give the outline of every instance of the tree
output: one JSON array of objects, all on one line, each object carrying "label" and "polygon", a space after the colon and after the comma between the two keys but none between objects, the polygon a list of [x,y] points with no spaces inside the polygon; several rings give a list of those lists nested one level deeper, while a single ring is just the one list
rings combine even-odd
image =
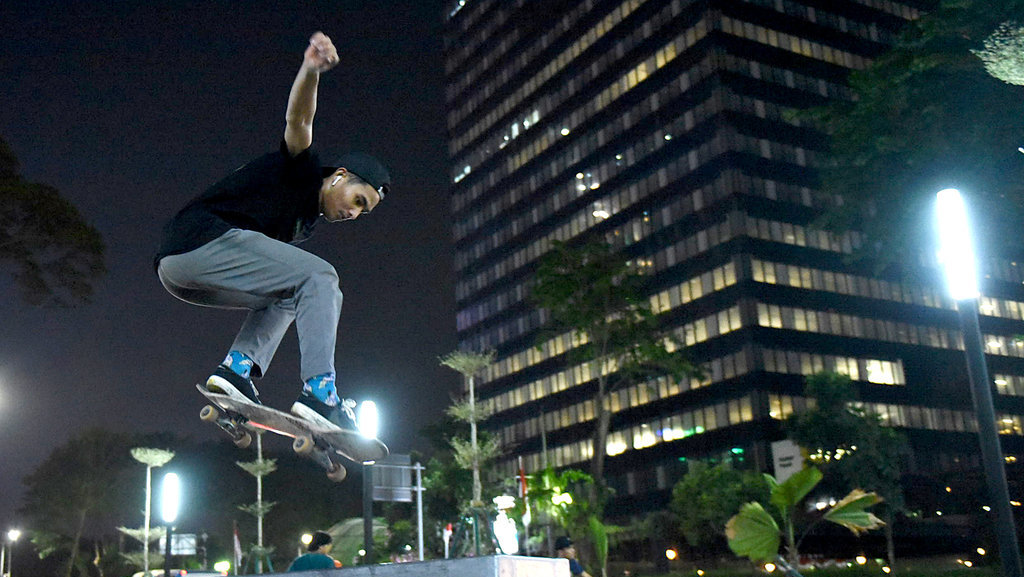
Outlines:
[{"label": "tree", "polygon": [[762,475],[752,471],[739,471],[724,462],[713,467],[698,462],[692,464],[689,472],[674,486],[670,508],[678,517],[683,535],[690,546],[698,550],[707,550],[717,543],[721,546],[726,524],[744,502],[754,501],[767,502],[770,486]]},{"label": "tree", "polygon": [[108,518],[112,512],[120,512],[122,495],[129,492],[126,473],[131,465],[129,436],[100,429],[90,429],[57,448],[32,472],[24,480],[27,490],[20,510],[37,530],[33,535],[33,541],[40,549],[40,554],[45,556],[67,549],[68,559],[64,574],[70,577],[74,568],[80,564],[80,546],[85,536],[92,530],[100,534],[114,525]]},{"label": "tree", "polygon": [[986,71],[992,76],[1009,84],[1018,85],[1024,85],[1024,28],[1017,22],[1004,22],[983,42],[984,48],[971,51],[983,61]]},{"label": "tree", "polygon": [[660,327],[642,290],[645,277],[625,256],[606,243],[594,240],[576,247],[556,240],[551,250],[541,258],[531,296],[538,305],[550,312],[552,320],[551,331],[570,331],[577,345],[568,355],[567,361],[589,363],[596,381],[593,396],[596,420],[592,438],[593,446],[591,473],[595,481],[590,499],[598,505],[605,485],[604,468],[611,415],[609,395],[618,389],[636,384],[655,375],[669,374],[676,378],[698,374],[697,370],[677,349],[678,345],[668,332]]},{"label": "tree", "polygon": [[908,25],[894,46],[863,70],[850,74],[853,101],[837,102],[795,116],[811,120],[829,136],[829,162],[822,168],[823,190],[842,199],[827,210],[821,224],[834,230],[859,229],[868,235],[863,256],[916,263],[916,257],[932,239],[930,219],[935,191],[957,185],[969,193],[974,210],[990,223],[984,230],[1003,244],[1017,237],[1013,228],[1024,213],[1024,161],[1017,150],[1024,125],[1024,92],[988,74],[983,58],[999,59],[999,45],[988,51],[984,44],[1004,23],[1017,19],[1024,10],[1024,1],[942,0],[934,10]]},{"label": "tree", "polygon": [[[257,574],[263,574],[263,560],[269,561],[274,548],[265,546],[263,529],[265,516],[277,503],[263,500],[263,477],[277,470],[276,459],[264,459],[262,447],[262,433],[256,432],[256,460],[248,462],[236,462],[237,466],[256,478],[256,500],[253,504],[239,505],[239,509],[256,517],[257,523],[257,540],[250,550],[255,561],[255,569]],[[270,570],[274,571],[271,565]]]},{"label": "tree", "polygon": [[581,498],[582,495],[595,495],[595,479],[591,475],[575,469],[567,469],[557,472],[549,467],[539,473],[528,477],[530,489],[530,502],[535,504],[538,511],[548,516],[569,533],[580,539],[579,547],[592,556],[598,566],[602,575],[607,575],[608,540],[609,528],[601,520],[603,509],[603,499]]},{"label": "tree", "polygon": [[[783,521],[781,529],[774,517],[766,511],[760,502],[748,502],[726,523],[725,532],[729,546],[736,554],[761,563],[777,561],[787,574],[800,576],[796,569],[799,558],[798,546],[800,541],[796,537],[796,507],[812,491],[822,478],[821,471],[811,466],[798,472],[780,484],[770,475],[764,475],[770,486],[770,501]],[[880,527],[884,523],[865,509],[881,501],[876,494],[855,489],[833,506],[822,513],[819,519],[804,531],[804,536],[817,522],[828,521],[845,527],[856,535]],[[779,548],[785,537],[787,553],[785,558],[779,555]]]},{"label": "tree", "polygon": [[492,437],[481,443],[478,438],[477,423],[487,416],[475,400],[475,375],[492,363],[495,355],[493,351],[482,353],[455,351],[440,359],[442,364],[462,374],[467,383],[468,395],[465,401],[457,402],[448,409],[448,414],[458,420],[468,423],[470,427],[470,442],[456,436],[450,436],[449,441],[453,449],[456,463],[472,472],[472,494],[469,508],[472,513],[474,522],[474,550],[476,555],[480,555],[479,529],[480,517],[486,515],[485,506],[482,497],[481,468],[500,453],[499,439]]},{"label": "tree", "polygon": [[856,391],[849,377],[840,373],[823,372],[806,377],[805,395],[815,400],[815,406],[790,417],[786,424],[787,431],[797,444],[809,451],[808,464],[820,468],[836,491],[842,493],[858,488],[877,492],[884,500],[883,510],[889,564],[895,564],[895,549],[892,532],[892,524],[895,513],[904,509],[904,502],[900,480],[900,456],[906,450],[907,440],[892,428],[883,426],[879,417],[866,411],[856,404]]},{"label": "tree", "polygon": [[443,552],[443,543],[438,538],[449,523],[456,523],[462,517],[466,504],[472,501],[472,472],[458,465],[455,460],[450,441],[453,436],[467,436],[469,431],[468,425],[446,414],[443,418],[423,428],[420,432],[420,437],[428,441],[433,455],[426,464],[422,479],[425,490],[423,494],[425,534],[427,544],[435,551],[439,553]]},{"label": "tree", "polygon": [[449,408],[448,413],[459,420],[470,423],[470,442],[468,446],[453,437],[451,441],[456,453],[456,459],[468,469],[472,471],[473,482],[472,495],[472,507],[482,507],[480,469],[482,463],[496,454],[497,446],[493,444],[483,448],[478,444],[477,423],[486,417],[475,402],[475,375],[492,363],[495,355],[493,351],[482,353],[455,351],[440,359],[442,364],[462,374],[467,383],[468,397],[465,402],[459,402]]},{"label": "tree", "polygon": [[161,539],[163,531],[152,532],[150,523],[151,519],[152,487],[152,469],[163,466],[174,457],[174,452],[165,449],[141,447],[131,448],[131,454],[134,459],[146,465],[146,486],[144,510],[144,523],[142,529],[131,529],[124,527],[117,528],[123,533],[143,543],[143,549],[141,563],[144,573],[148,573],[150,566],[149,559],[150,547],[153,541]]},{"label": "tree", "polygon": [[14,268],[13,277],[23,299],[32,305],[68,306],[89,300],[93,290],[93,283],[106,271],[103,260],[104,246],[99,232],[85,221],[74,206],[60,195],[56,189],[48,185],[26,181],[18,175],[18,161],[5,141],[0,138],[0,262],[5,262]]}]

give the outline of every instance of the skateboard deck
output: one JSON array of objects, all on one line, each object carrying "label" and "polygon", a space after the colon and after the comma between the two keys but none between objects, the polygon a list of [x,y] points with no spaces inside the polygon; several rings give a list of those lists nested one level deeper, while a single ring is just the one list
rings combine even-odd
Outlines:
[{"label": "skateboard deck", "polygon": [[297,453],[310,458],[325,468],[331,480],[340,481],[345,477],[345,469],[335,456],[340,455],[356,463],[371,463],[389,455],[388,447],[378,439],[365,437],[359,433],[319,427],[293,414],[226,395],[209,391],[202,384],[197,384],[197,390],[214,405],[208,405],[199,413],[202,420],[215,423],[233,437],[236,445],[245,448],[251,441],[251,430],[260,429],[293,438],[293,450]]}]

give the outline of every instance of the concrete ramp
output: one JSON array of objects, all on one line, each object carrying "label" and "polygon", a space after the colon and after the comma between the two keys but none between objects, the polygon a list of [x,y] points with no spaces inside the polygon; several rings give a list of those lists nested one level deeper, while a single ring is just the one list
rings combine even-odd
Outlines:
[{"label": "concrete ramp", "polygon": [[474,558],[465,558],[407,563],[364,566],[338,569],[288,573],[284,575],[299,577],[570,577],[568,560],[533,557],[499,555]]}]

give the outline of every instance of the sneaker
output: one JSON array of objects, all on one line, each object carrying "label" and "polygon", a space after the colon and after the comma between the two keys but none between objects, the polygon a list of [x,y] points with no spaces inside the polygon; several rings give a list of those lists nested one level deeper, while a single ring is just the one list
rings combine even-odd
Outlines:
[{"label": "sneaker", "polygon": [[220,365],[208,379],[206,385],[208,391],[226,395],[234,399],[247,401],[256,404],[262,404],[259,398],[259,394],[251,379],[243,378],[228,367]]},{"label": "sneaker", "polygon": [[354,409],[356,405],[355,401],[351,399],[341,399],[338,405],[330,406],[304,391],[294,403],[291,408],[291,413],[304,419],[322,428],[337,428],[347,431],[358,432],[358,428],[356,423]]}]

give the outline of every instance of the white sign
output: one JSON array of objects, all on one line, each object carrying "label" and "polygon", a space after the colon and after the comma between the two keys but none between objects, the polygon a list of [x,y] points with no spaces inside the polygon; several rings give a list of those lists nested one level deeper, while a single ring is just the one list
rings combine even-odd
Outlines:
[{"label": "white sign", "polygon": [[[197,543],[196,534],[186,534],[172,533],[171,544],[171,555],[197,555]],[[161,552],[165,552],[166,542],[166,534],[160,538],[158,547]]]},{"label": "white sign", "polygon": [[788,439],[771,443],[771,449],[773,457],[774,475],[777,481],[781,483],[803,468],[803,456],[799,446]]}]

